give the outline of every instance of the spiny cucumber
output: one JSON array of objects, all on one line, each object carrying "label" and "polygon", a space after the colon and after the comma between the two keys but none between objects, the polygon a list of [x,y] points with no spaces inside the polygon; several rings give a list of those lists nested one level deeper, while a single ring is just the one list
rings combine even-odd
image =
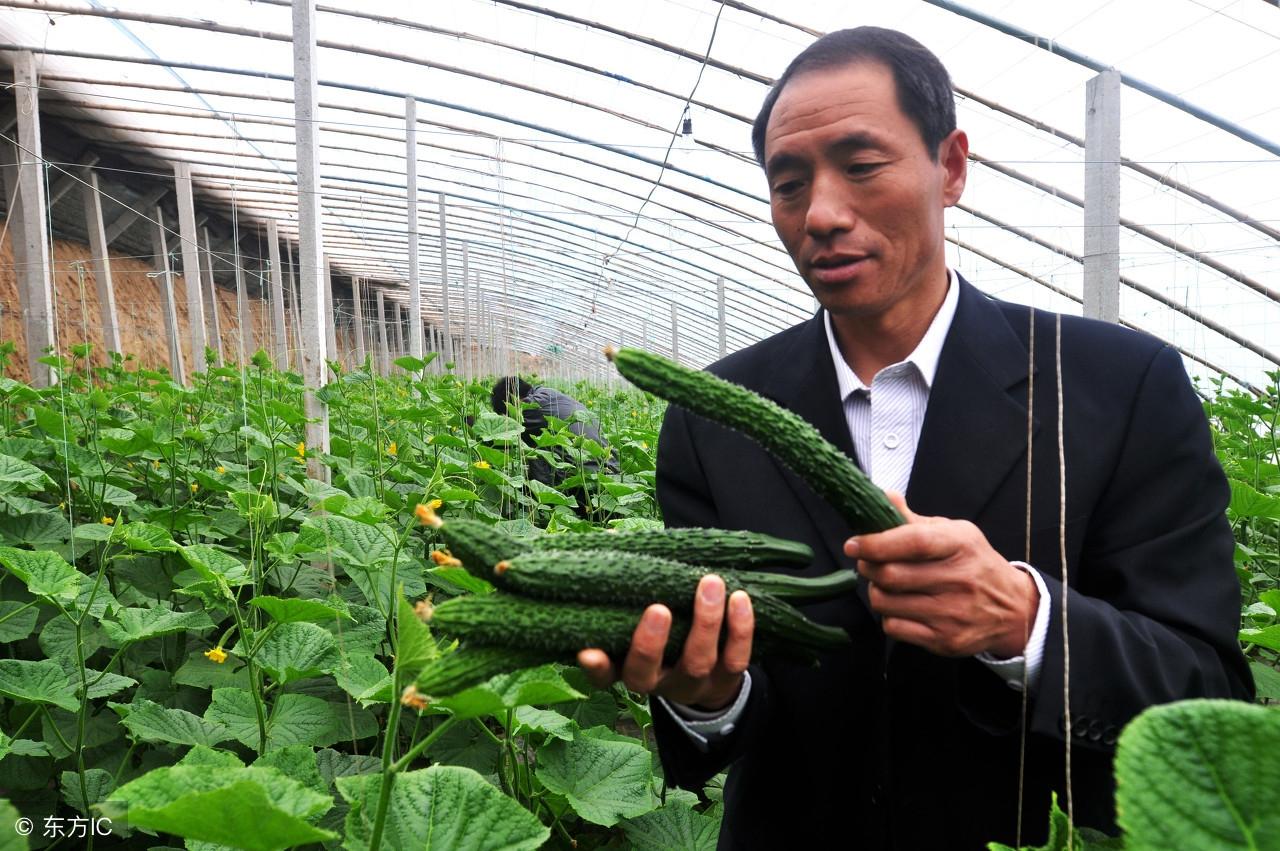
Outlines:
[{"label": "spiny cucumber", "polygon": [[414,685],[423,694],[432,697],[444,697],[482,683],[495,676],[545,664],[555,661],[566,661],[568,657],[521,647],[480,645],[476,646],[462,646],[430,663],[419,675]]},{"label": "spiny cucumber", "polygon": [[514,556],[524,551],[524,546],[492,525],[466,518],[451,518],[445,521],[428,508],[421,513],[422,522],[439,531],[451,555],[460,561],[464,569],[476,577],[491,581],[493,567],[500,561]]},{"label": "spiny cucumber", "polygon": [[602,530],[589,532],[546,535],[534,539],[527,544],[530,550],[610,550],[645,554],[703,566],[734,569],[781,564],[808,565],[813,559],[813,552],[806,544],[748,531],[689,528],[662,529],[658,528],[615,532]]},{"label": "spiny cucumber", "polygon": [[[692,614],[698,581],[712,570],[643,554],[604,551],[548,551],[528,553],[498,563],[489,579],[498,587],[517,594],[548,600],[642,606],[657,602],[665,604],[677,615]],[[722,576],[727,593],[744,589],[751,595],[757,633],[771,635],[783,641],[819,649],[830,649],[848,645],[850,640],[845,630],[813,622],[792,606],[754,588],[744,581],[740,574],[725,572]]]},{"label": "spiny cucumber", "polygon": [[848,457],[801,417],[752,391],[706,372],[686,368],[658,355],[634,349],[609,350],[605,352],[621,374],[638,387],[698,415],[738,431],[752,439],[797,473],[815,492],[835,508],[856,534],[881,531],[904,524],[904,519],[883,494]]}]

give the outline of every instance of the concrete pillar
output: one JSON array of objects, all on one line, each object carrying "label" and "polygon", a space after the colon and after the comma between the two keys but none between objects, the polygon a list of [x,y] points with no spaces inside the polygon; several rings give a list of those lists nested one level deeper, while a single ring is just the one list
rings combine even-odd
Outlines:
[{"label": "concrete pillar", "polygon": [[677,363],[680,363],[679,344],[678,310],[674,301],[670,304],[671,324],[671,350],[672,360]]},{"label": "concrete pillar", "polygon": [[386,376],[390,374],[390,358],[387,333],[387,321],[384,294],[380,288],[376,293],[376,317],[379,359],[379,371],[381,375]]},{"label": "concrete pillar", "polygon": [[36,387],[47,387],[57,379],[51,367],[38,362],[48,349],[56,348],[47,209],[44,187],[44,164],[39,116],[39,88],[35,58],[30,51],[20,51],[14,55],[14,93],[17,104],[18,181],[21,217],[12,233],[12,245],[22,241],[22,263],[18,280],[31,384]]},{"label": "concrete pillar", "polygon": [[235,278],[237,300],[238,342],[239,349],[238,354],[241,369],[248,361],[248,357],[254,350],[252,330],[252,324],[245,284],[243,262],[239,252],[239,235],[237,227],[233,237],[233,256],[232,260]]},{"label": "concrete pillar", "polygon": [[[409,291],[408,309],[411,316],[421,317],[421,293],[420,278],[417,155],[417,120],[416,99],[408,95],[405,99],[407,215],[408,235]],[[423,342],[420,324],[413,324],[409,330],[409,354],[420,359],[423,354]]]},{"label": "concrete pillar", "polygon": [[440,238],[440,270],[442,297],[442,355],[445,361],[454,361],[454,356],[452,341],[452,331],[450,317],[450,298],[447,227],[445,197],[441,192],[438,197],[439,234]]},{"label": "concrete pillar", "polygon": [[727,351],[726,314],[725,284],[723,276],[717,276],[717,305],[718,327],[718,350],[720,358],[726,357]]},{"label": "concrete pillar", "polygon": [[213,277],[213,257],[208,229],[201,229],[202,237],[202,275],[203,285],[208,304],[208,313],[210,324],[210,329],[216,353],[216,360],[219,367],[224,366],[225,362],[216,289]]},{"label": "concrete pillar", "polygon": [[122,353],[115,297],[101,206],[101,199],[97,174],[91,169],[86,169],[83,197],[92,263],[100,309],[103,342],[109,352]]},{"label": "concrete pillar", "polygon": [[363,311],[363,288],[362,281],[357,278],[352,278],[352,287],[354,310],[355,351],[358,362],[362,367],[367,357],[365,338],[365,327]]},{"label": "concrete pillar", "polygon": [[1086,125],[1084,207],[1084,315],[1115,323],[1119,321],[1119,213],[1120,191],[1120,110],[1121,86],[1120,73],[1114,69],[1107,69],[1086,83]]},{"label": "concrete pillar", "polygon": [[192,370],[201,374],[207,370],[205,355],[206,341],[198,243],[189,163],[175,163],[174,169],[180,232],[180,241],[188,316],[189,334],[192,358]]},{"label": "concrete pillar", "polygon": [[390,311],[392,319],[392,334],[394,346],[394,357],[398,358],[404,355],[403,323],[402,308],[397,302],[392,302],[390,306]]},{"label": "concrete pillar", "polygon": [[326,346],[327,356],[330,360],[339,360],[336,329],[336,312],[332,271],[329,259],[326,255],[323,261],[323,286],[325,329],[327,336],[327,342]]}]

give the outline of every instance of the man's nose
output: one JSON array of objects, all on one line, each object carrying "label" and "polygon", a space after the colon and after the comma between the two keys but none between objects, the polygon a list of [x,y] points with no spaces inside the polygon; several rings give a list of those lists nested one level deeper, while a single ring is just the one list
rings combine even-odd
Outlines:
[{"label": "man's nose", "polygon": [[813,177],[805,223],[807,232],[813,237],[824,237],[838,232],[851,230],[856,222],[856,216],[847,185],[839,176],[827,174],[817,174]]}]

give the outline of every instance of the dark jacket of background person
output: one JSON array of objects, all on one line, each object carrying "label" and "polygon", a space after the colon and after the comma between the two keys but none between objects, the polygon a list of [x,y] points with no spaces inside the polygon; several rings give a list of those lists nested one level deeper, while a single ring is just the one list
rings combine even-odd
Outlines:
[{"label": "dark jacket of background person", "polygon": [[[1063,316],[1062,330],[1071,727],[1064,731],[1064,666],[1059,524],[1058,418],[1053,315],[1036,312],[1030,553],[1025,528],[1029,309],[990,299],[962,281],[957,312],[942,351],[905,500],[919,514],[972,520],[1005,558],[1028,561],[1043,575],[1052,599],[1044,664],[1028,705],[1023,844],[1043,843],[1051,789],[1064,801],[1064,738],[1071,742],[1076,823],[1114,831],[1112,762],[1119,729],[1148,705],[1194,697],[1252,698],[1251,676],[1237,645],[1240,593],[1233,567],[1233,536],[1224,513],[1229,496],[1203,411],[1177,352],[1156,339],[1104,323]],[[820,668],[754,663],[749,702],[734,732],[702,753],[656,700],[652,703],[657,741],[668,781],[694,789],[736,760],[728,776],[721,848],[978,849],[991,839],[1013,844],[1017,816],[1021,696],[975,658],[943,658],[909,644],[887,641],[862,594],[804,607],[815,620],[844,627],[854,640],[850,651],[826,655]],[[853,566],[840,549],[852,531],[808,487],[750,440],[673,406],[666,416],[658,446],[657,494],[667,525],[752,529],[807,542],[817,555],[805,576]],[[854,456],[820,315],[712,365],[710,371],[762,393],[815,424],[827,439]]]},{"label": "dark jacket of background person", "polygon": [[[536,447],[536,437],[549,427],[548,416],[569,422],[567,428],[570,432],[595,442],[608,450],[609,443],[599,430],[598,422],[594,417],[588,422],[572,419],[576,412],[588,410],[583,404],[569,395],[547,386],[535,386],[516,378],[502,378],[495,386],[492,399],[495,412],[522,418],[525,429],[522,438],[529,447]],[[527,463],[529,477],[554,487],[575,474],[576,470],[560,470],[541,457],[531,456]],[[604,472],[615,473],[619,470],[612,451],[603,468]],[[508,409],[505,400],[517,395],[524,405],[521,410]],[[588,471],[601,471],[601,464],[594,459],[585,459],[582,467]]]}]

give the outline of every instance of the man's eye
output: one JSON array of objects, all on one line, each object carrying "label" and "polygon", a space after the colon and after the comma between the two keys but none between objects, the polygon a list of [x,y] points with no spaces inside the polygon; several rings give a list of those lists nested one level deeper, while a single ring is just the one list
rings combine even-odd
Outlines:
[{"label": "man's eye", "polygon": [[774,185],[773,192],[776,195],[786,197],[792,196],[801,190],[804,185],[802,181],[796,180],[789,180]]},{"label": "man's eye", "polygon": [[879,168],[881,164],[877,162],[856,162],[848,165],[846,168],[847,173],[853,176],[866,176],[871,174]]}]

